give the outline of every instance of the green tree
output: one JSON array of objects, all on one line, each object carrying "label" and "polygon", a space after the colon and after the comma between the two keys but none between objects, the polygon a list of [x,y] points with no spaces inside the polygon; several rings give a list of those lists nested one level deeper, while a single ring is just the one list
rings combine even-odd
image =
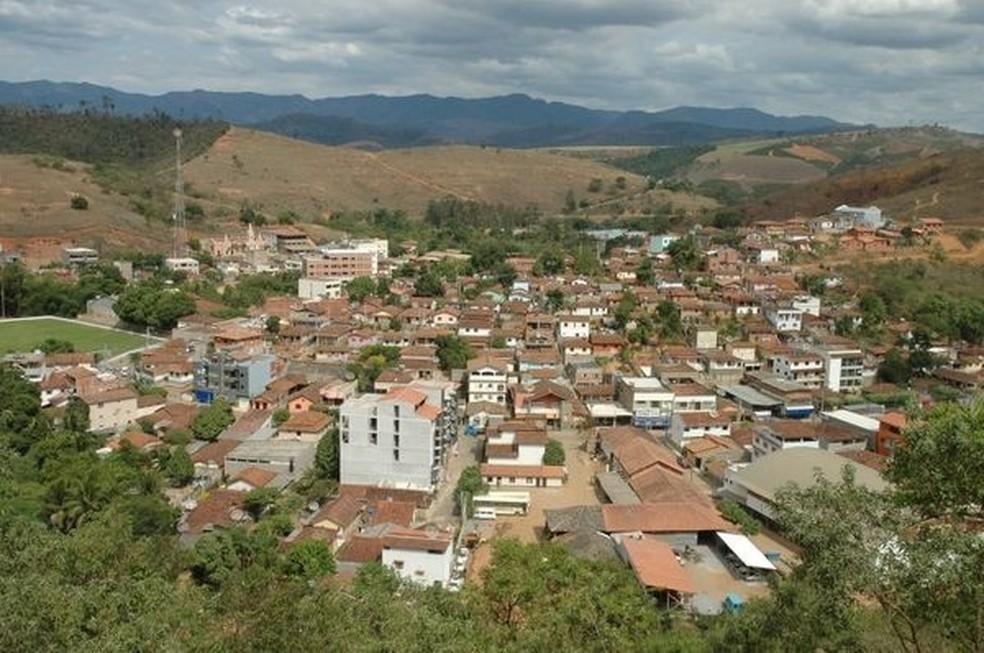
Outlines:
[{"label": "green tree", "polygon": [[561,251],[551,248],[540,254],[534,265],[534,274],[541,276],[554,276],[564,271],[564,257]]},{"label": "green tree", "polygon": [[191,427],[192,435],[201,440],[212,441],[216,440],[223,430],[232,424],[235,420],[231,405],[224,397],[217,397],[213,403],[200,410],[193,420]]},{"label": "green tree", "polygon": [[555,439],[549,438],[546,444],[545,450],[542,461],[544,465],[561,466],[565,463],[566,455],[562,443]]},{"label": "green tree", "polygon": [[272,488],[260,487],[247,492],[243,499],[243,507],[255,520],[259,520],[260,516],[275,503],[278,495],[278,491]]},{"label": "green tree", "polygon": [[663,300],[657,305],[656,312],[656,318],[658,323],[659,333],[662,338],[668,340],[677,340],[681,338],[683,334],[683,329],[679,306],[675,303],[669,300]]},{"label": "green tree", "polygon": [[76,350],[74,344],[70,341],[62,339],[52,338],[47,338],[35,348],[46,354],[67,353],[72,353]]},{"label": "green tree", "polygon": [[194,478],[195,473],[194,464],[186,449],[182,446],[171,446],[166,449],[166,454],[163,458],[160,469],[173,487],[182,487],[191,482]]},{"label": "green tree", "polygon": [[361,302],[375,293],[377,289],[377,285],[372,277],[365,276],[361,277],[357,277],[353,279],[345,285],[345,290],[350,300],[356,302]]},{"label": "green tree", "polygon": [[76,194],[71,197],[70,202],[70,207],[75,210],[87,210],[89,207],[89,202],[87,198],[78,194]]},{"label": "green tree", "polygon": [[281,326],[281,321],[279,317],[275,315],[271,315],[266,319],[265,326],[266,331],[268,334],[275,335],[279,334]]},{"label": "green tree", "polygon": [[699,269],[702,259],[702,253],[694,236],[687,236],[670,243],[667,249],[667,253],[671,256],[674,266],[678,271]]},{"label": "green tree", "polygon": [[292,545],[288,550],[284,558],[283,565],[284,573],[290,576],[310,580],[314,580],[335,573],[336,565],[332,551],[325,542],[317,540],[305,540]]},{"label": "green tree", "polygon": [[561,289],[557,288],[553,288],[548,290],[545,296],[546,302],[546,309],[551,312],[556,312],[562,308],[563,308],[566,302],[566,297]]},{"label": "green tree", "polygon": [[649,257],[643,257],[636,270],[636,279],[640,284],[648,286],[653,285],[655,278],[652,267],[652,263]]},{"label": "green tree", "polygon": [[912,370],[908,360],[896,347],[888,351],[878,367],[877,372],[879,379],[888,383],[903,385],[907,384],[912,376]]},{"label": "green tree", "polygon": [[318,441],[315,455],[314,470],[318,477],[326,479],[338,480],[339,476],[339,467],[340,463],[339,454],[339,438],[340,436],[338,428],[333,428]]},{"label": "green tree", "polygon": [[458,336],[454,335],[444,335],[436,337],[435,342],[437,346],[437,355],[441,369],[448,373],[453,369],[463,369],[467,367],[467,362],[475,356],[474,350],[467,342]]},{"label": "green tree", "polygon": [[472,511],[472,500],[474,496],[485,494],[488,490],[488,486],[481,474],[478,465],[472,465],[463,469],[460,475],[456,486],[455,495],[455,500],[460,510],[464,509],[461,503],[463,499],[470,515]]},{"label": "green tree", "polygon": [[253,567],[270,568],[276,564],[276,538],[261,534],[251,534],[239,527],[205,535],[195,545],[192,572],[199,581],[214,587],[219,587],[238,574]]},{"label": "green tree", "polygon": [[274,427],[278,427],[287,421],[290,417],[290,412],[285,408],[281,408],[274,410],[271,416],[271,420]]},{"label": "green tree", "polygon": [[62,420],[63,426],[66,430],[81,433],[87,432],[90,427],[89,405],[77,397],[72,397],[66,405]]},{"label": "green tree", "polygon": [[444,285],[440,277],[431,269],[428,268],[418,273],[414,285],[414,294],[418,296],[427,297],[438,297],[443,295],[444,291]]}]

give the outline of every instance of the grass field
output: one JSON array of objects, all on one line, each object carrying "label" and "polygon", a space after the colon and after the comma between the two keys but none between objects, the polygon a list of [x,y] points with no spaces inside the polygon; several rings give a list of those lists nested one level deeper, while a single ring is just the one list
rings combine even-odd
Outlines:
[{"label": "grass field", "polygon": [[114,353],[122,353],[142,346],[145,342],[145,338],[137,334],[106,329],[75,322],[64,321],[50,318],[41,318],[28,320],[4,321],[0,322],[0,353],[23,352],[31,352],[48,337],[72,342],[76,350],[82,352],[96,352],[108,349]]}]

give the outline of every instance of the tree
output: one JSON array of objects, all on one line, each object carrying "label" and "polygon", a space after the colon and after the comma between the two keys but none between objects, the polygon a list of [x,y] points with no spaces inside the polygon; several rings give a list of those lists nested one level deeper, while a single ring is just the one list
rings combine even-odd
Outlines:
[{"label": "tree", "polygon": [[414,294],[418,296],[427,297],[438,297],[444,294],[444,285],[440,277],[431,269],[427,268],[422,271],[418,274],[414,284]]},{"label": "tree", "polygon": [[138,326],[148,326],[160,329],[173,329],[181,317],[194,313],[195,309],[194,299],[186,293],[175,288],[167,287],[159,281],[152,280],[129,285],[119,297],[113,309],[122,320]]},{"label": "tree", "polygon": [[561,289],[557,288],[549,289],[545,295],[546,301],[546,309],[551,312],[555,312],[563,308],[566,302],[566,297]]},{"label": "tree", "polygon": [[678,271],[687,270],[695,270],[699,268],[701,263],[702,254],[696,240],[693,236],[687,236],[674,241],[668,246],[667,251],[671,257],[674,265]]},{"label": "tree", "polygon": [[285,408],[280,408],[275,410],[274,410],[271,416],[271,420],[274,427],[279,427],[290,418],[290,412]]},{"label": "tree", "polygon": [[564,268],[564,257],[562,253],[555,249],[551,248],[540,254],[534,265],[534,274],[541,276],[553,276],[562,272]]},{"label": "tree", "polygon": [[652,267],[652,263],[649,257],[643,257],[636,270],[636,279],[640,284],[648,286],[653,284],[655,279]]},{"label": "tree", "polygon": [[377,288],[377,284],[372,277],[365,276],[361,277],[357,277],[353,279],[345,285],[345,290],[350,300],[354,302],[361,302],[376,292]]},{"label": "tree", "polygon": [[275,335],[279,334],[281,325],[281,321],[279,317],[275,315],[271,315],[266,319],[265,326],[267,334]]},{"label": "tree", "polygon": [[218,588],[238,573],[256,566],[261,567],[272,567],[276,561],[276,539],[264,534],[251,534],[238,527],[204,535],[195,545],[192,572],[199,581]]},{"label": "tree", "polygon": [[859,305],[862,315],[862,328],[868,333],[875,333],[881,326],[886,318],[887,312],[885,303],[879,295],[871,292],[862,296]]},{"label": "tree", "polygon": [[568,214],[577,211],[577,201],[574,193],[572,189],[568,189],[565,195],[564,202],[563,212]]},{"label": "tree", "polygon": [[235,421],[231,405],[224,397],[218,397],[213,403],[199,411],[192,422],[191,429],[194,436],[200,440],[213,441],[229,426]]},{"label": "tree", "polygon": [[437,347],[437,356],[442,370],[449,372],[453,369],[463,369],[467,367],[467,361],[475,356],[473,349],[468,343],[458,336],[454,335],[439,336],[434,340]]},{"label": "tree", "polygon": [[[488,486],[481,474],[479,467],[476,465],[471,465],[462,470],[457,483],[455,493],[455,501],[461,511],[464,512],[463,508],[467,507],[469,515],[471,513],[473,496],[485,494],[488,490]],[[463,507],[461,502],[464,500],[465,503]]]},{"label": "tree", "polygon": [[70,207],[75,210],[87,210],[89,207],[89,202],[87,198],[78,194],[76,194],[71,197],[70,202]]},{"label": "tree", "polygon": [[182,487],[191,482],[194,478],[195,473],[194,464],[186,449],[182,446],[171,446],[165,450],[166,454],[161,465],[161,470],[170,483],[174,487]]},{"label": "tree", "polygon": [[979,399],[970,405],[947,403],[936,406],[926,417],[911,424],[904,432],[904,443],[897,448],[886,474],[895,484],[899,499],[907,506],[920,512],[925,518],[940,519],[984,519],[984,400]]},{"label": "tree", "polygon": [[903,385],[907,384],[912,376],[912,370],[908,360],[896,347],[888,351],[878,367],[877,372],[879,379],[888,383],[899,385]]},{"label": "tree", "polygon": [[598,274],[601,270],[601,266],[595,253],[590,247],[579,247],[574,254],[573,265],[573,269],[576,274],[588,276]]},{"label": "tree", "polygon": [[587,191],[591,193],[597,193],[601,191],[603,187],[603,180],[599,178],[592,178],[587,186]]},{"label": "tree", "polygon": [[339,477],[339,438],[340,436],[338,428],[331,428],[318,442],[315,454],[314,469],[318,477],[325,479],[330,479],[337,480]]},{"label": "tree", "polygon": [[47,338],[35,348],[46,354],[65,353],[72,353],[76,350],[74,344],[70,341],[62,339],[52,338]]},{"label": "tree", "polygon": [[272,488],[260,487],[247,492],[243,499],[243,508],[250,514],[254,520],[258,520],[260,517],[276,500],[278,493],[276,489]]},{"label": "tree", "polygon": [[284,573],[290,576],[310,580],[315,580],[334,573],[336,568],[335,559],[331,549],[325,542],[317,540],[303,540],[291,546],[286,553],[283,564]]},{"label": "tree", "polygon": [[679,306],[675,303],[669,300],[663,300],[657,305],[656,312],[656,316],[659,326],[659,334],[663,339],[674,340],[681,338],[683,334],[683,329]]},{"label": "tree", "polygon": [[79,433],[83,433],[89,431],[90,425],[89,406],[84,401],[77,397],[72,397],[68,402],[65,408],[62,421],[63,426],[66,430]]},{"label": "tree", "polygon": [[562,443],[555,439],[551,438],[546,442],[545,450],[542,461],[543,465],[558,466],[563,466],[566,456]]}]

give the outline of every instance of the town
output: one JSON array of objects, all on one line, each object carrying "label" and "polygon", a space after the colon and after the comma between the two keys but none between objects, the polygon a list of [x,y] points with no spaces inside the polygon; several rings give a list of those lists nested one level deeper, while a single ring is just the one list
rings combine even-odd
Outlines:
[{"label": "town", "polygon": [[[79,279],[109,265],[131,286],[164,274],[164,295],[192,288],[207,275],[233,291],[260,277],[287,281],[259,296],[243,317],[222,318],[216,302],[201,296],[167,328],[130,333],[127,292],[90,298],[77,320],[24,317],[0,325],[31,330],[41,349],[6,353],[4,361],[38,388],[41,408],[67,425],[73,418],[102,439],[99,456],[146,455],[168,480],[167,499],[181,513],[176,529],[189,549],[230,530],[254,530],[273,520],[284,548],[316,541],[335,560],[335,575],[352,576],[364,565],[377,562],[408,582],[458,591],[480,578],[499,539],[557,543],[576,557],[622,563],[660,608],[712,616],[770,593],[770,576],[790,574],[802,553],[777,527],[776,503],[784,487],[811,488],[821,474],[834,481],[847,469],[856,485],[882,492],[890,483],[881,474],[904,435],[910,415],[939,401],[971,398],[984,381],[984,350],[979,342],[928,337],[922,328],[890,317],[878,297],[866,293],[860,301],[836,293],[848,281],[831,266],[817,266],[815,255],[883,257],[931,252],[945,225],[937,218],[896,225],[876,207],[839,206],[816,218],[755,222],[726,232],[706,225],[659,233],[627,228],[587,228],[577,237],[588,246],[574,255],[547,250],[538,257],[507,255],[475,265],[488,251],[422,250],[418,242],[355,236],[320,244],[294,225],[256,226],[199,241],[154,268],[137,269],[130,261],[102,261],[94,248],[65,247],[59,266],[65,279]],[[130,341],[84,352],[43,333],[52,326],[105,333],[107,344],[121,334]],[[895,370],[902,358],[911,368],[919,356],[929,361],[913,386]],[[17,265],[17,252],[6,252],[8,265]]]}]

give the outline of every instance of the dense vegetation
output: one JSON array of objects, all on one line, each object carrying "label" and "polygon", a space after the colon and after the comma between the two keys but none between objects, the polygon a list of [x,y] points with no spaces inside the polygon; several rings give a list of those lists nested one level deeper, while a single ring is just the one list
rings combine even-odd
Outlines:
[{"label": "dense vegetation", "polygon": [[126,284],[118,269],[111,265],[91,266],[80,272],[77,282],[66,281],[52,274],[30,274],[22,265],[8,264],[0,267],[0,284],[4,291],[2,297],[2,314],[7,317],[21,317],[47,315],[73,318],[85,309],[87,301],[96,297],[112,295],[122,291]]},{"label": "dense vegetation", "polygon": [[610,162],[619,168],[657,180],[673,177],[688,167],[699,157],[716,149],[715,145],[693,145],[687,146],[660,148],[654,148],[644,153],[628,157],[614,159]]}]

